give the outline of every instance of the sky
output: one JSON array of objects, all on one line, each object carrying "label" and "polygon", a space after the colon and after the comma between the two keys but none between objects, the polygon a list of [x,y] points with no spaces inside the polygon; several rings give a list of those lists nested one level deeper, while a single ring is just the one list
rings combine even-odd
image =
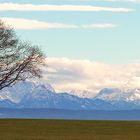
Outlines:
[{"label": "sky", "polygon": [[58,0],[20,0],[22,1],[14,0],[0,0],[0,18],[15,29],[18,36],[23,40],[29,41],[33,44],[37,44],[41,48],[48,58],[47,61],[49,67],[45,70],[46,74],[45,77],[47,81],[53,85],[56,89],[61,90],[82,89],[87,89],[95,92],[104,87],[124,87],[135,88],[140,86],[140,77],[139,73],[140,67],[139,63],[140,61],[140,42],[139,38],[140,30],[140,0]]}]

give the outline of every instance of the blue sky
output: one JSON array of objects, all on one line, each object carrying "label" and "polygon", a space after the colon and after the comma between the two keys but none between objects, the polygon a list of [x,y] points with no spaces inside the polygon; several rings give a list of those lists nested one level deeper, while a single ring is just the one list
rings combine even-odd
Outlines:
[{"label": "blue sky", "polygon": [[49,83],[58,91],[87,90],[95,94],[100,90],[107,87],[110,88],[129,89],[140,88],[140,41],[139,37],[140,31],[140,0],[27,0],[0,0],[0,18],[14,27],[19,37],[23,40],[29,41],[33,44],[38,44],[47,56],[46,60],[48,67],[44,69],[43,79]]},{"label": "blue sky", "polygon": [[[72,27],[62,28],[39,28],[29,29],[23,28],[16,29],[17,34],[22,38],[20,39],[29,40],[34,44],[38,44],[46,54],[49,57],[64,57],[72,59],[83,59],[114,64],[119,63],[131,63],[140,60],[140,42],[139,38],[140,28],[140,17],[139,19],[140,11],[140,4],[139,0],[127,2],[127,0],[108,2],[109,1],[87,0],[59,0],[59,2],[54,0],[41,0],[43,1],[35,0],[24,0],[20,1],[16,0],[1,0],[0,4],[8,3],[7,4],[13,3],[12,4],[18,3],[20,5],[25,4],[42,5],[74,5],[79,6],[81,5],[86,6],[90,6],[114,8],[124,8],[130,10],[126,12],[122,11],[118,12],[108,11],[87,11],[89,12],[81,11],[63,11],[59,10],[47,11],[33,10],[29,11],[25,8],[23,11],[17,10],[10,10],[12,11],[4,10],[0,10],[0,17],[2,18],[23,19],[40,21],[50,23],[59,23],[71,26],[76,26],[76,28]],[[19,23],[21,25],[20,21],[14,21]],[[102,26],[104,27],[99,27],[98,25]],[[11,23],[14,26],[13,22]]]}]

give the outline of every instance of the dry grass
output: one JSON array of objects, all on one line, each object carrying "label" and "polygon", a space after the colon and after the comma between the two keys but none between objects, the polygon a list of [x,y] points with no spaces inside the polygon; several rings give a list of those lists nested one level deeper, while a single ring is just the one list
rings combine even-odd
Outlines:
[{"label": "dry grass", "polygon": [[0,120],[0,140],[140,140],[140,122],[138,121],[74,121],[54,120],[18,120],[2,119],[4,120]]}]

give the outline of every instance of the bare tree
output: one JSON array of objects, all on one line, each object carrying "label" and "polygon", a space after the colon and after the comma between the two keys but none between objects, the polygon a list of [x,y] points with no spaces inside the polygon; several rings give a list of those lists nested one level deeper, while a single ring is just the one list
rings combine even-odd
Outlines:
[{"label": "bare tree", "polygon": [[39,46],[34,46],[29,43],[25,42],[21,42],[17,36],[16,36],[15,32],[11,27],[6,25],[5,23],[0,20],[0,90],[8,86],[10,86],[14,84],[18,81],[25,80],[28,78],[39,77],[41,77],[41,70],[39,66],[43,64],[44,55],[43,54],[38,47]]}]

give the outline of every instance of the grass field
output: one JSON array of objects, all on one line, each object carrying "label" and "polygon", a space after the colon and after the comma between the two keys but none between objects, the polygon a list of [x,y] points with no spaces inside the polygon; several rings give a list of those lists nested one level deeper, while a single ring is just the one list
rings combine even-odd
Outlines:
[{"label": "grass field", "polygon": [[140,140],[140,122],[138,121],[73,121],[53,120],[18,120],[2,119],[4,120],[0,120],[0,140]]}]

